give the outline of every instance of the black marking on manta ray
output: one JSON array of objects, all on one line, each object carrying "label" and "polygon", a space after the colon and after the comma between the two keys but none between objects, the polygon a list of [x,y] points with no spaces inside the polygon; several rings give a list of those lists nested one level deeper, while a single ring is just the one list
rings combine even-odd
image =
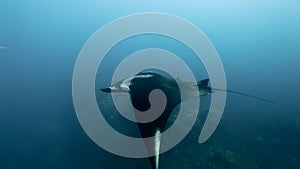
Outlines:
[{"label": "black marking on manta ray", "polygon": [[[118,82],[107,88],[100,89],[103,92],[109,93],[112,92],[128,92],[133,106],[140,111],[145,111],[149,109],[151,105],[149,101],[149,95],[151,91],[155,89],[159,89],[163,91],[167,98],[167,103],[164,112],[156,119],[151,122],[147,123],[137,123],[142,137],[145,138],[155,136],[157,132],[162,133],[165,129],[168,119],[174,108],[179,104],[185,100],[196,97],[203,96],[210,94],[216,91],[220,91],[238,94],[253,98],[270,103],[274,103],[273,102],[262,98],[239,92],[235,91],[212,88],[208,86],[209,79],[205,79],[200,81],[196,84],[191,82],[187,82],[176,79],[165,77],[157,73],[151,72],[142,72],[128,78]],[[159,154],[155,154],[155,156],[149,157],[151,165],[153,169],[158,169],[158,160]],[[147,147],[147,151],[152,152],[155,147],[157,139],[154,139],[152,144]],[[181,87],[185,90],[181,94],[177,82],[179,82]]]},{"label": "black marking on manta ray", "polygon": [[[179,87],[175,79],[165,77],[159,74],[151,72],[142,72],[144,73],[139,73],[134,76],[128,78],[118,82],[108,88],[101,89],[101,91],[106,92],[129,92],[132,104],[137,110],[141,111],[145,111],[150,108],[149,95],[151,91],[155,89],[159,89],[163,91],[167,97],[167,101],[165,109],[159,117],[151,122],[147,123],[138,123],[138,127],[143,138],[151,137],[156,136],[157,132],[162,133],[164,130],[170,115],[173,110],[181,101],[181,95]],[[150,162],[153,169],[158,169],[159,164],[158,160],[159,156],[159,153],[156,153],[158,148],[160,140],[156,139],[155,138],[152,143],[145,143],[148,152],[155,152],[155,156],[149,157]],[[198,89],[195,85],[189,82],[182,82],[185,86],[187,90]],[[190,92],[192,97],[197,97],[191,93],[199,93],[197,92]]]},{"label": "black marking on manta ray", "polygon": [[[140,97],[146,95],[147,99],[149,93],[154,89],[162,89],[167,92],[167,94],[175,96],[181,94],[174,90],[179,89],[177,84],[175,80],[171,78],[165,77],[159,74],[152,72],[143,72],[118,82],[110,87],[101,89],[99,89],[103,92],[127,92],[131,94],[132,102],[135,102],[135,97],[144,98],[146,97]],[[204,96],[212,93],[216,91],[220,91],[225,92],[237,94],[263,101],[268,103],[275,104],[273,101],[263,98],[255,96],[245,93],[237,91],[220,89],[216,88],[212,88],[208,86],[209,79],[205,79],[198,82],[197,84],[200,96]],[[150,105],[148,104],[139,107],[137,103],[134,107],[142,111],[148,110]],[[184,85],[190,85],[193,83],[189,82],[180,81],[187,84]],[[177,106],[181,101],[176,100]],[[193,90],[196,88],[187,88]],[[137,94],[138,91],[141,94]],[[141,93],[145,91],[147,93]],[[195,97],[194,95],[190,97]]]}]

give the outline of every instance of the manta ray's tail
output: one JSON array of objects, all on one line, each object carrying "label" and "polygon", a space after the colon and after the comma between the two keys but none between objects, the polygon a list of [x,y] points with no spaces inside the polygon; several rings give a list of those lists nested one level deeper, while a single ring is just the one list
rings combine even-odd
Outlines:
[{"label": "manta ray's tail", "polygon": [[259,100],[269,103],[274,104],[274,102],[263,98],[259,97],[244,93],[236,91],[220,89],[216,88],[212,88],[208,86],[209,79],[206,79],[199,81],[197,85],[198,85],[199,90],[201,90],[201,91],[206,93],[204,94],[203,95],[211,93],[215,91],[221,91],[231,93],[237,94],[253,98]]},{"label": "manta ray's tail", "polygon": [[240,92],[236,91],[228,90],[219,89],[215,88],[211,88],[213,92],[214,91],[222,91],[226,92],[233,93],[249,97],[259,100],[263,101],[268,103],[275,104],[273,101],[269,100],[259,97],[255,96]]}]

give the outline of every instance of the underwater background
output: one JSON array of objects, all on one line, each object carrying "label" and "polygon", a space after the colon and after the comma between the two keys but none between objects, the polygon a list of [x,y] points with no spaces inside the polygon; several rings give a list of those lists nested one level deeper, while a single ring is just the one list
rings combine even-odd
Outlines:
[{"label": "underwater background", "polygon": [[[228,94],[225,110],[218,128],[209,140],[202,144],[197,143],[209,104],[209,97],[203,97],[197,122],[186,138],[178,146],[160,156],[161,169],[169,168],[180,169],[240,168],[245,169],[291,169],[300,168],[300,45],[300,1],[295,0],[287,1],[159,1],[73,1],[69,0],[59,1],[30,0],[26,1],[10,0],[0,0],[0,155],[0,169],[34,168],[55,169],[66,168],[79,169],[122,168],[126,169],[151,168],[148,159],[132,159],[116,156],[100,148],[85,134],[77,119],[72,100],[72,76],[76,60],[82,47],[92,34],[111,21],[123,16],[139,12],[164,12],[186,19],[205,33],[215,47],[222,61],[226,75],[228,89],[240,91],[271,100],[276,104],[270,104],[238,95]],[[175,42],[165,42],[171,40],[153,36],[146,36],[130,39],[119,46],[119,53],[125,54],[135,49],[153,45],[179,53],[189,63],[188,52]],[[104,95],[98,97],[100,105],[108,106],[112,103]],[[102,83],[108,85],[111,74],[99,73],[97,79],[107,79]],[[198,81],[207,77],[206,71],[194,72]],[[109,117],[116,128],[118,124],[118,117]],[[197,63],[191,61],[191,67],[197,67]],[[96,86],[102,84],[95,82]]]}]

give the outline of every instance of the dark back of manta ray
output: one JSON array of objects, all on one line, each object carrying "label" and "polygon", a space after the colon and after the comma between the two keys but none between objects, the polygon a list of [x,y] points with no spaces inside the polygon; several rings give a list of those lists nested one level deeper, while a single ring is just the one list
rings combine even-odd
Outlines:
[{"label": "dark back of manta ray", "polygon": [[174,79],[165,77],[154,73],[154,76],[147,78],[136,78],[131,81],[130,91],[130,95],[133,106],[138,110],[144,112],[150,109],[149,95],[151,91],[155,89],[159,89],[163,91],[167,98],[167,103],[164,111],[158,118],[151,122],[147,123],[137,123],[140,130],[142,137],[150,137],[154,136],[158,128],[162,132],[164,130],[169,117],[174,108],[181,102],[181,97],[179,87]]}]

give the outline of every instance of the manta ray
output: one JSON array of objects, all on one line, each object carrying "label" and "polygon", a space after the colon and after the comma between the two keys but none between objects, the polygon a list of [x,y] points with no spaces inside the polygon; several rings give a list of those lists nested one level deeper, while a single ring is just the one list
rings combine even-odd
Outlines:
[{"label": "manta ray", "polygon": [[229,92],[243,95],[271,103],[271,101],[254,96],[239,92],[229,90],[225,90],[212,88],[208,86],[209,79],[202,80],[197,83],[182,81],[182,80],[164,76],[158,73],[149,71],[145,72],[141,72],[133,76],[129,77],[114,84],[107,88],[102,88],[101,91],[106,93],[117,92],[128,92],[130,96],[131,102],[135,109],[144,112],[150,109],[151,105],[149,101],[149,96],[151,92],[156,89],[163,91],[166,97],[167,101],[165,108],[163,112],[159,117],[152,121],[148,123],[138,123],[138,127],[143,138],[153,137],[153,144],[146,143],[146,148],[148,152],[154,152],[154,156],[149,157],[150,162],[153,169],[158,169],[159,167],[160,133],[164,132],[168,119],[173,110],[177,105],[186,100],[196,97],[205,96],[217,91]]}]

